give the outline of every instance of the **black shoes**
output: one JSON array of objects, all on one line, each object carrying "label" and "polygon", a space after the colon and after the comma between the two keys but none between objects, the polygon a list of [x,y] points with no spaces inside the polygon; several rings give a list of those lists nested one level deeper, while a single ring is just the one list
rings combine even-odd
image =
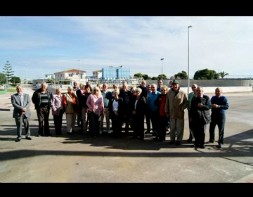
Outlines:
[{"label": "black shoes", "polygon": [[176,144],[177,145],[181,145],[181,141],[178,141],[172,140],[168,143],[171,145]]},{"label": "black shoes", "polygon": [[32,140],[32,138],[28,136],[27,135],[25,139],[30,140]]},{"label": "black shoes", "polygon": [[172,145],[176,143],[174,140],[173,140],[168,143],[171,145]]},{"label": "black shoes", "polygon": [[221,146],[220,142],[217,146],[218,150],[219,148],[220,150]]},{"label": "black shoes", "polygon": [[15,142],[20,142],[21,140],[21,138],[16,138]]},{"label": "black shoes", "polygon": [[209,143],[214,143],[214,140],[209,140]]},{"label": "black shoes", "polygon": [[202,145],[202,144],[198,146],[199,148],[204,149],[205,147],[205,145]]},{"label": "black shoes", "polygon": [[194,144],[195,149],[199,148],[204,149],[205,149],[205,145],[203,144]]}]

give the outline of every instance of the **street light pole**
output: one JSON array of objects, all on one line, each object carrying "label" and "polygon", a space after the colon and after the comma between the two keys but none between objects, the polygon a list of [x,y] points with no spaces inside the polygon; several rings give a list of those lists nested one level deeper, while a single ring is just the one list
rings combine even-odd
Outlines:
[{"label": "street light pole", "polygon": [[190,78],[189,74],[190,76],[189,69],[189,29],[193,26],[188,26],[188,74],[187,72],[188,76],[188,81],[187,90],[187,94],[189,94],[190,80]]},{"label": "street light pole", "polygon": [[159,59],[161,60],[162,64],[162,73],[160,74],[163,74],[163,62],[164,58]]}]

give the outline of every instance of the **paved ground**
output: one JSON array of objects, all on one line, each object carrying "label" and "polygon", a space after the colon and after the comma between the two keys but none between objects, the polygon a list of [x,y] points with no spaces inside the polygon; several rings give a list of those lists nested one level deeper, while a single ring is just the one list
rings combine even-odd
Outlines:
[{"label": "paved ground", "polygon": [[[97,138],[88,138],[84,135],[78,134],[71,136],[64,135],[60,137],[34,137],[37,133],[37,121],[35,112],[33,106],[31,106],[32,112],[31,128],[33,140],[29,141],[24,139],[17,143],[14,141],[16,137],[16,128],[14,119],[12,117],[12,108],[9,112],[4,110],[11,106],[9,96],[0,95],[0,182],[61,182],[104,183],[126,183],[133,182],[137,183],[141,182],[148,183],[152,182],[159,183],[163,182],[170,183],[188,183],[192,182],[197,183],[202,182],[217,183],[246,182],[253,182],[253,123],[252,119],[253,99],[253,93],[230,93],[226,95],[230,104],[230,108],[227,112],[227,122],[225,132],[225,142],[224,147],[220,150],[216,149],[217,142],[213,144],[207,144],[205,149],[195,150],[192,145],[185,142],[180,146],[168,145],[169,137],[163,142],[156,142],[152,140],[152,136],[146,135],[144,141],[134,140],[128,135],[119,139],[113,139],[109,136],[101,136]],[[185,126],[184,140],[187,140],[189,134],[186,115]],[[54,135],[52,117],[51,115],[50,124],[52,132]],[[207,131],[206,142],[209,136]],[[30,94],[33,92],[27,90]]]}]

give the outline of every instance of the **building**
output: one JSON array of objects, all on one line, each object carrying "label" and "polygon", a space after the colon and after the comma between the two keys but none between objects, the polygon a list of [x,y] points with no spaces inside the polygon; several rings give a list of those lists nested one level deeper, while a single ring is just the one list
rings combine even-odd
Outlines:
[{"label": "building", "polygon": [[45,79],[54,79],[54,74],[45,74]]},{"label": "building", "polygon": [[130,77],[130,69],[128,68],[123,68],[123,66],[118,67],[108,66],[110,67],[106,67],[102,68],[102,78],[103,80],[107,80],[124,79],[129,79]]},{"label": "building", "polygon": [[117,71],[117,78],[120,79],[129,79],[130,77],[130,69],[128,68],[124,68],[121,66],[117,69],[116,73]]},{"label": "building", "polygon": [[102,70],[96,70],[98,71],[93,71],[93,77],[91,78],[96,79],[101,79],[102,77]]},{"label": "building", "polygon": [[86,75],[86,71],[84,71],[76,69],[72,69],[64,71],[54,73],[55,77],[55,80],[58,81],[70,80],[71,81],[76,81],[80,83],[83,83],[87,81]]}]

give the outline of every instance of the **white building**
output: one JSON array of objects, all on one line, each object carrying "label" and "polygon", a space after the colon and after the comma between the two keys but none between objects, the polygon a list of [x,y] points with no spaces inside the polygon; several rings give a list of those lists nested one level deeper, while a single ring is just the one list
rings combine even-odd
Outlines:
[{"label": "white building", "polygon": [[45,74],[45,79],[53,79],[54,78],[54,74]]},{"label": "white building", "polygon": [[55,80],[58,81],[68,80],[72,81],[76,81],[80,83],[85,83],[87,80],[86,75],[86,71],[75,69],[71,69],[69,70],[63,71],[54,73],[55,77]]},{"label": "white building", "polygon": [[101,79],[102,77],[102,70],[96,70],[98,71],[93,71],[93,78],[96,79]]}]

